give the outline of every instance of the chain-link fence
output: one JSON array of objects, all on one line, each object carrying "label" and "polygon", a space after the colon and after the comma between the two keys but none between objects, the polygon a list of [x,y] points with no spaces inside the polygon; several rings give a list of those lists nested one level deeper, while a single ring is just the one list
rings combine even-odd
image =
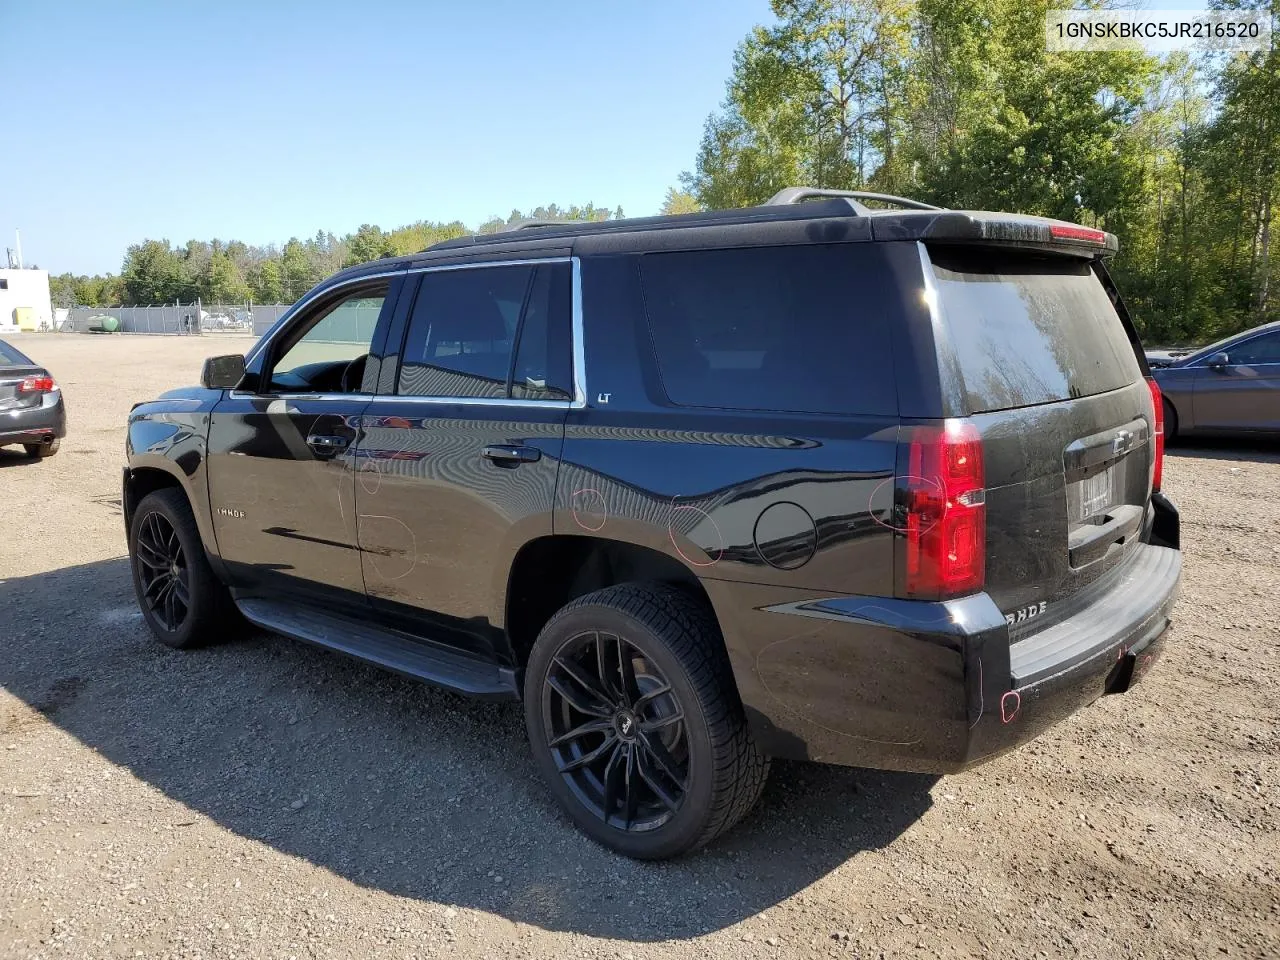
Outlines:
[{"label": "chain-link fence", "polygon": [[232,305],[195,303],[157,306],[113,307],[71,307],[61,327],[63,332],[114,332],[165,335],[199,335],[222,334],[259,336],[271,327],[291,306],[286,304],[246,304]]}]

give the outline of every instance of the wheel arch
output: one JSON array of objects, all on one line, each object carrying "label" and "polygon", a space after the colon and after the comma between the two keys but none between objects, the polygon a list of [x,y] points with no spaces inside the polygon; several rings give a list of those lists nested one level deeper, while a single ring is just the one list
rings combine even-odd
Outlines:
[{"label": "wheel arch", "polygon": [[227,578],[216,544],[207,496],[202,496],[199,490],[193,486],[193,478],[176,462],[160,456],[148,456],[144,458],[136,457],[133,464],[125,468],[122,491],[122,506],[127,540],[132,524],[133,515],[137,507],[147,495],[158,490],[170,488],[178,489],[186,499],[194,517],[208,561],[216,576],[225,583]]},{"label": "wheel arch", "polygon": [[178,488],[186,495],[187,493],[181,481],[175,474],[167,470],[155,467],[126,468],[122,493],[122,507],[127,531],[131,528],[133,514],[137,507],[146,496],[158,490],[168,488]]},{"label": "wheel arch", "polygon": [[1181,415],[1175,402],[1169,397],[1162,394],[1162,401],[1165,407],[1165,420],[1164,429],[1166,437],[1166,442],[1176,440],[1181,424]]},{"label": "wheel arch", "polygon": [[577,598],[606,587],[629,582],[659,582],[677,586],[704,603],[713,618],[715,613],[710,597],[693,571],[669,554],[631,542],[580,535],[552,534],[529,541],[516,554],[508,574],[504,602],[504,621],[512,662],[522,668],[541,629],[562,606]]}]

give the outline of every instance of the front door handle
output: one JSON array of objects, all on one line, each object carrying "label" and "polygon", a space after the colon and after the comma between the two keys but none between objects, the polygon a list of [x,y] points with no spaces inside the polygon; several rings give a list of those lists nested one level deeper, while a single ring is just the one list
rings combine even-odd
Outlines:
[{"label": "front door handle", "polygon": [[307,444],[318,456],[327,457],[332,457],[346,449],[350,441],[346,438],[341,436],[312,434],[307,437]]},{"label": "front door handle", "polygon": [[522,463],[534,462],[540,459],[541,451],[535,447],[520,445],[489,445],[484,448],[482,455],[496,464],[504,466],[517,466]]}]

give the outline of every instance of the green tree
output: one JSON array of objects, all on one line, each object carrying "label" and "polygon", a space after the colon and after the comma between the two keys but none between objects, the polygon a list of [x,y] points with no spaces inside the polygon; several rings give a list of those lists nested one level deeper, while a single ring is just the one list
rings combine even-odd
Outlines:
[{"label": "green tree", "polygon": [[[1138,145],[1128,134],[1157,75],[1155,60],[1135,53],[1049,53],[1044,50],[1044,19],[1049,0],[994,0],[990,5],[989,32],[998,49],[984,65],[987,74],[977,91],[981,104],[965,103],[961,111],[967,122],[936,165],[923,167],[920,180],[926,194],[951,206],[1013,210],[1113,226],[1132,213],[1132,204],[1141,200],[1141,175]],[[935,25],[935,32],[958,29],[950,21]],[[966,38],[960,48],[972,47]]]},{"label": "green tree", "polygon": [[1240,0],[1215,3],[1214,7],[1270,14],[1274,26],[1268,49],[1229,57],[1218,75],[1213,94],[1217,112],[1205,131],[1204,156],[1212,234],[1217,241],[1213,277],[1219,310],[1230,317],[1230,329],[1280,318],[1280,298],[1275,295],[1274,239],[1280,214],[1280,65],[1280,2],[1276,0]]},{"label": "green tree", "polygon": [[707,208],[757,204],[784,186],[803,184],[841,189],[875,185],[894,190],[906,179],[906,165],[898,146],[905,119],[911,4],[906,0],[773,0],[776,25],[757,27],[737,50],[723,108],[707,122],[694,173],[681,177],[685,187]]},{"label": "green tree", "polygon": [[696,197],[690,192],[674,188],[668,188],[659,214],[664,215],[672,215],[694,213],[702,209]]},{"label": "green tree", "polygon": [[59,275],[50,275],[49,282],[51,303],[56,308],[63,308],[70,307],[76,304],[75,297],[75,277],[69,273],[64,273]]},{"label": "green tree", "polygon": [[279,279],[282,302],[291,302],[299,298],[320,280],[322,276],[304,244],[296,238],[291,238],[285,245],[281,253],[279,263]]},{"label": "green tree", "polygon": [[172,249],[168,240],[148,240],[128,248],[122,269],[123,290],[125,305],[156,305],[172,302],[179,294],[183,288],[182,262]]},{"label": "green tree", "polygon": [[251,298],[251,292],[249,286],[242,275],[232,256],[223,248],[212,253],[199,279],[199,296],[203,302],[211,304],[243,304]]},{"label": "green tree", "polygon": [[393,246],[388,236],[376,225],[364,224],[355,233],[346,238],[347,254],[344,265],[352,265],[366,262],[390,255],[394,252]]}]

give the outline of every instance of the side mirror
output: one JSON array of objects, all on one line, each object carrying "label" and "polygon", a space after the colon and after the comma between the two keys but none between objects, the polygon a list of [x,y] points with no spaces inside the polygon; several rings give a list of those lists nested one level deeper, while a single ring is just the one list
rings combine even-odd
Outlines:
[{"label": "side mirror", "polygon": [[1210,368],[1217,370],[1223,369],[1230,364],[1228,353],[1220,352],[1209,357],[1207,363]]},{"label": "side mirror", "polygon": [[204,361],[200,381],[202,386],[209,389],[233,389],[243,380],[245,372],[245,359],[242,354],[209,357]]}]

